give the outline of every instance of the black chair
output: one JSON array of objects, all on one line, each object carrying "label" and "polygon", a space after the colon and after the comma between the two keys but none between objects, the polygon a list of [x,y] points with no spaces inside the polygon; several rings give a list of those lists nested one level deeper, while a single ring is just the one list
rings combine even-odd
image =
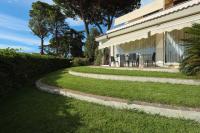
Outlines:
[{"label": "black chair", "polygon": [[152,60],[156,67],[156,53],[154,52],[152,56]]},{"label": "black chair", "polygon": [[152,54],[145,54],[143,55],[144,59],[144,64],[147,66],[145,67],[154,66],[156,60],[156,56],[155,52]]},{"label": "black chair", "polygon": [[125,62],[127,67],[129,67],[129,55],[126,55],[125,58]]},{"label": "black chair", "polygon": [[123,54],[121,55],[120,56],[120,66],[124,67],[125,61],[125,55]]},{"label": "black chair", "polygon": [[139,55],[136,54],[136,67],[139,67]]},{"label": "black chair", "polygon": [[[136,53],[133,53],[129,54],[129,62],[132,63],[132,66],[137,66],[137,54]],[[139,64],[139,63],[138,62],[138,64]]]},{"label": "black chair", "polygon": [[115,62],[115,60],[114,56],[111,56],[111,62]]},{"label": "black chair", "polygon": [[112,56],[111,57],[111,64],[113,62],[116,66],[116,63],[120,62],[114,58],[116,57]]}]

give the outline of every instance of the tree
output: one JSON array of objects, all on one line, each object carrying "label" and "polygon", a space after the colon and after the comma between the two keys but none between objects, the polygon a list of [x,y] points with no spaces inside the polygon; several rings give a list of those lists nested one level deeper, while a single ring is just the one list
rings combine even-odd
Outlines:
[{"label": "tree", "polygon": [[69,37],[70,47],[71,45],[71,50],[70,50],[73,57],[82,57],[83,55],[83,50],[82,50],[84,43],[82,41],[85,37],[82,31],[80,32],[77,31],[73,29],[71,29],[70,32],[71,34],[72,32],[71,36],[71,40]]},{"label": "tree", "polygon": [[140,0],[95,0],[89,5],[92,5],[88,18],[89,18],[90,24],[92,24],[96,25],[101,33],[103,33],[102,26],[107,27],[107,30],[111,30],[110,29],[113,23],[114,18],[121,16],[130,12],[140,7]]},{"label": "tree", "polygon": [[69,29],[69,27],[67,23],[65,21],[65,17],[62,13],[59,7],[54,5],[49,5],[47,9],[48,17],[48,25],[50,33],[52,34],[55,42],[56,49],[57,55],[60,47],[59,37],[60,38],[65,32],[65,31]]},{"label": "tree", "polygon": [[85,56],[90,59],[91,62],[95,61],[94,60],[95,54],[95,50],[96,50],[98,46],[98,42],[95,41],[95,37],[99,36],[100,35],[99,31],[95,28],[93,28],[90,30],[90,34],[87,38],[85,46]]},{"label": "tree", "polygon": [[29,13],[30,17],[29,24],[29,26],[33,33],[41,39],[41,55],[45,54],[44,53],[44,41],[45,37],[47,37],[49,32],[48,27],[46,16],[46,7],[49,5],[47,4],[39,1],[37,2],[36,2],[32,4],[32,8]]},{"label": "tree", "polygon": [[53,38],[50,40],[50,44],[49,45],[45,47],[45,51],[50,55],[58,56],[63,57],[65,57],[70,54],[74,57],[81,57],[82,55],[82,48],[83,44],[82,40],[84,39],[83,33],[81,32],[79,32],[73,29],[69,29],[71,30],[64,31],[66,32],[61,36],[58,37],[58,39],[60,43],[60,47],[58,51],[56,51],[56,45],[55,38]]},{"label": "tree", "polygon": [[200,70],[200,24],[194,24],[191,28],[187,28],[186,31],[188,38],[183,40],[184,41],[185,51],[185,55],[184,53],[185,58],[183,60],[181,64],[180,70],[184,73],[188,75],[195,75],[199,74]]},{"label": "tree", "polygon": [[54,2],[58,5],[62,7],[62,8],[66,13],[67,14],[71,14],[68,12],[74,12],[70,15],[74,17],[76,17],[77,16],[83,20],[85,27],[86,34],[88,37],[90,33],[89,28],[89,24],[94,25],[98,27],[100,32],[103,33],[101,26],[106,26],[108,31],[111,28],[114,18],[118,17],[132,11],[137,8],[140,7],[140,0],[54,0]]},{"label": "tree", "polygon": [[62,8],[66,15],[70,16],[74,18],[78,16],[80,18],[83,20],[85,27],[85,31],[87,36],[89,36],[89,17],[88,13],[89,14],[91,10],[90,10],[92,6],[91,4],[91,0],[53,0],[55,3],[61,7],[62,7]]}]

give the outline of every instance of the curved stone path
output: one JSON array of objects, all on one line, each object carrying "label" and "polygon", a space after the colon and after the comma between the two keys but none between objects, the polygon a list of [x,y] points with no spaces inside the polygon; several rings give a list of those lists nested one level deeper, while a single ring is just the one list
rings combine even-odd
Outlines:
[{"label": "curved stone path", "polygon": [[170,117],[187,119],[194,120],[198,122],[200,122],[200,109],[186,108],[177,107],[173,107],[168,105],[155,104],[140,102],[136,102],[130,103],[126,100],[115,98],[107,97],[103,96],[99,96],[75,91],[64,89],[57,87],[47,85],[41,82],[41,80],[40,80],[36,82],[36,86],[41,90],[49,93],[61,95],[73,98],[80,100],[98,104],[113,107],[119,109],[131,109],[135,110],[143,111],[150,114],[158,114],[162,116]]},{"label": "curved stone path", "polygon": [[91,78],[97,79],[114,80],[130,81],[147,82],[164,83],[176,84],[193,85],[200,85],[200,81],[199,80],[185,79],[180,79],[168,78],[164,78],[148,77],[131,76],[114,75],[97,74],[87,73],[78,72],[72,71],[70,69],[69,74],[70,74],[75,76]]},{"label": "curved stone path", "polygon": [[180,71],[178,69],[174,68],[158,68],[160,67],[156,68],[142,68],[128,67],[117,67],[103,66],[89,66],[87,67],[94,68],[101,68],[105,69],[118,70],[131,70],[144,71],[159,72],[164,72],[173,73],[177,73]]}]

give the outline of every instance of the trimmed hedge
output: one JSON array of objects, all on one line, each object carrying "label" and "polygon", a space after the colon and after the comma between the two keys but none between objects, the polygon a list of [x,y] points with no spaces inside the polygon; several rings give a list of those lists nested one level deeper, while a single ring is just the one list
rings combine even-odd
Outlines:
[{"label": "trimmed hedge", "polygon": [[78,57],[74,58],[72,62],[73,62],[73,65],[74,67],[79,66],[86,66],[90,64],[89,59],[90,58],[81,58]]},{"label": "trimmed hedge", "polygon": [[22,86],[27,83],[34,83],[34,81],[38,78],[39,78],[44,74],[64,68],[72,66],[69,60],[56,58],[55,57],[43,56],[36,54],[17,53],[15,50],[9,49],[5,49],[7,50],[0,50],[0,97],[5,96],[9,92]]}]

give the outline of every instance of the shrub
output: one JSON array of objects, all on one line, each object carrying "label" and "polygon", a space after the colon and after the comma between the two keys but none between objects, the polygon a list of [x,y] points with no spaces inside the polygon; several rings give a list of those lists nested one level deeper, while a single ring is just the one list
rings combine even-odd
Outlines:
[{"label": "shrub", "polygon": [[186,32],[188,34],[188,38],[184,40],[185,52],[185,57],[181,64],[180,70],[185,74],[188,75],[195,75],[199,74],[200,70],[200,39],[200,24],[194,24],[192,27],[187,29]]},{"label": "shrub", "polygon": [[71,66],[70,65],[70,61],[66,59],[61,59],[53,57],[47,56],[43,56],[35,54],[17,53],[15,50],[11,49],[8,49],[4,50],[0,50],[0,82],[1,80],[0,89],[0,97],[4,96],[5,95],[9,92],[22,86],[26,83],[31,83],[44,74],[63,68]]},{"label": "shrub", "polygon": [[101,50],[98,50],[98,47],[95,51],[95,60],[94,65],[100,66],[102,63],[103,54]]},{"label": "shrub", "polygon": [[85,66],[90,64],[89,61],[89,59],[87,58],[74,58],[72,62],[73,62],[73,66]]}]

